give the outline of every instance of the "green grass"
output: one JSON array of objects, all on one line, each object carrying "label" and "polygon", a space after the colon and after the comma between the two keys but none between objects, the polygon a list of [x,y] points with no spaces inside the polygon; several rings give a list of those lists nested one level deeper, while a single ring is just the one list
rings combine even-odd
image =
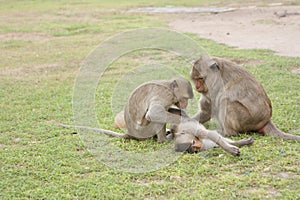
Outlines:
[{"label": "green grass", "polygon": [[[160,16],[125,12],[128,8],[140,6],[157,5],[207,5],[211,1],[187,1],[183,4],[170,1],[162,2],[157,0],[150,2],[141,0],[129,1],[68,1],[0,1],[0,46],[1,50],[0,59],[0,199],[216,199],[299,199],[300,181],[300,143],[252,134],[255,140],[254,145],[242,148],[241,157],[234,157],[217,148],[198,154],[185,154],[174,163],[157,171],[142,173],[129,173],[115,170],[96,160],[77,134],[73,134],[73,130],[68,130],[55,126],[59,122],[71,124],[73,120],[72,101],[72,94],[75,80],[79,70],[81,61],[100,43],[112,35],[130,29],[145,27],[167,27],[159,17]],[[276,56],[270,50],[243,50],[218,44],[212,41],[199,38],[194,35],[186,34],[194,39],[207,50],[210,55],[244,61],[247,69],[253,73],[264,86],[273,104],[273,120],[280,129],[295,134],[300,133],[300,74],[291,74],[290,69],[300,66],[300,59]],[[159,51],[141,51],[124,56],[113,63],[100,80],[96,94],[96,107],[99,124],[103,127],[115,130],[112,125],[113,120],[112,99],[116,86],[122,75],[147,61],[154,63],[162,63],[187,76],[191,66],[170,54]],[[113,137],[112,143],[121,148],[134,152],[150,151],[165,146],[152,140],[142,141],[125,141]],[[260,61],[254,67],[250,61]],[[243,134],[233,139],[249,137]]]}]

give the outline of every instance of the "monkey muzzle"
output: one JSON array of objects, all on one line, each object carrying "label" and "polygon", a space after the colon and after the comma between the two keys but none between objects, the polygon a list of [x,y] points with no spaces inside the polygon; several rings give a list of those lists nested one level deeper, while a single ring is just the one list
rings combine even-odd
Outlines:
[{"label": "monkey muzzle", "polygon": [[193,148],[191,143],[180,143],[182,144],[177,144],[175,147],[175,151],[178,152],[184,152],[193,153],[197,153],[197,152],[201,150],[199,149]]},{"label": "monkey muzzle", "polygon": [[181,109],[186,109],[188,105],[188,99],[185,99],[181,100],[175,103],[176,106]]},{"label": "monkey muzzle", "polygon": [[183,152],[194,153],[198,153],[201,149],[203,145],[202,144],[200,141],[201,140],[196,139],[191,142],[183,143],[179,143],[175,145],[175,151],[178,152]]}]

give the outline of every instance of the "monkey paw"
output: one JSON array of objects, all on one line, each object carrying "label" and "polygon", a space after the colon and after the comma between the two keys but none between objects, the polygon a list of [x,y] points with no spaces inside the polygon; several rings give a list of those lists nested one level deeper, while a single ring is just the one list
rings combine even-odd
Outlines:
[{"label": "monkey paw", "polygon": [[238,147],[232,146],[228,149],[228,152],[235,156],[240,156],[240,151]]},{"label": "monkey paw", "polygon": [[250,145],[254,143],[254,141],[253,137],[248,137],[250,138],[245,139],[245,145]]},{"label": "monkey paw", "polygon": [[169,133],[167,130],[167,135],[166,136],[167,140],[173,140],[174,138],[174,133],[170,131]]},{"label": "monkey paw", "polygon": [[240,147],[246,145],[252,145],[254,143],[254,139],[251,137],[243,139],[237,141],[233,143],[230,143],[238,147]]}]

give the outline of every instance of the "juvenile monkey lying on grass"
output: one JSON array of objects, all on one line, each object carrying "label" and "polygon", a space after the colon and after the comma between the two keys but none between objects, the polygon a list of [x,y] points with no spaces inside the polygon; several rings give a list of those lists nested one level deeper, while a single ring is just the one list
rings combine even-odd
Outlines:
[{"label": "juvenile monkey lying on grass", "polygon": [[[187,116],[184,111],[177,110],[172,107],[172,113],[185,116],[179,124],[172,124],[172,128],[168,135],[170,139],[171,138],[175,137],[175,151],[180,152],[196,153],[202,151],[219,146],[227,152],[235,156],[239,156],[240,152],[239,147],[246,145],[251,145],[254,141],[252,137],[245,139],[234,141],[224,137],[214,130],[208,130],[201,124],[195,120],[192,119]],[[123,116],[124,112],[121,112],[115,116],[115,126],[118,128],[125,128],[126,126]],[[124,125],[122,127],[118,126],[118,124]]]},{"label": "juvenile monkey lying on grass", "polygon": [[254,141],[252,137],[236,141],[231,140],[220,135],[217,131],[213,130],[208,130],[201,124],[195,120],[191,120],[186,121],[182,121],[175,130],[175,151],[183,152],[186,151],[190,153],[207,150],[208,149],[219,146],[227,152],[233,155],[238,156],[240,155],[239,147],[246,145],[251,145]]}]

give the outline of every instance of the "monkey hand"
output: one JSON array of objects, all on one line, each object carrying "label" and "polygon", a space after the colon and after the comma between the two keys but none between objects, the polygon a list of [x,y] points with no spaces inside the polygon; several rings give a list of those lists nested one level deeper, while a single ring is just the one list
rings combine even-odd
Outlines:
[{"label": "monkey hand", "polygon": [[166,135],[167,140],[173,140],[175,136],[174,132],[172,130],[168,130],[167,128]]},{"label": "monkey hand", "polygon": [[190,118],[189,117],[187,113],[186,110],[181,109],[181,116],[186,118]]}]

